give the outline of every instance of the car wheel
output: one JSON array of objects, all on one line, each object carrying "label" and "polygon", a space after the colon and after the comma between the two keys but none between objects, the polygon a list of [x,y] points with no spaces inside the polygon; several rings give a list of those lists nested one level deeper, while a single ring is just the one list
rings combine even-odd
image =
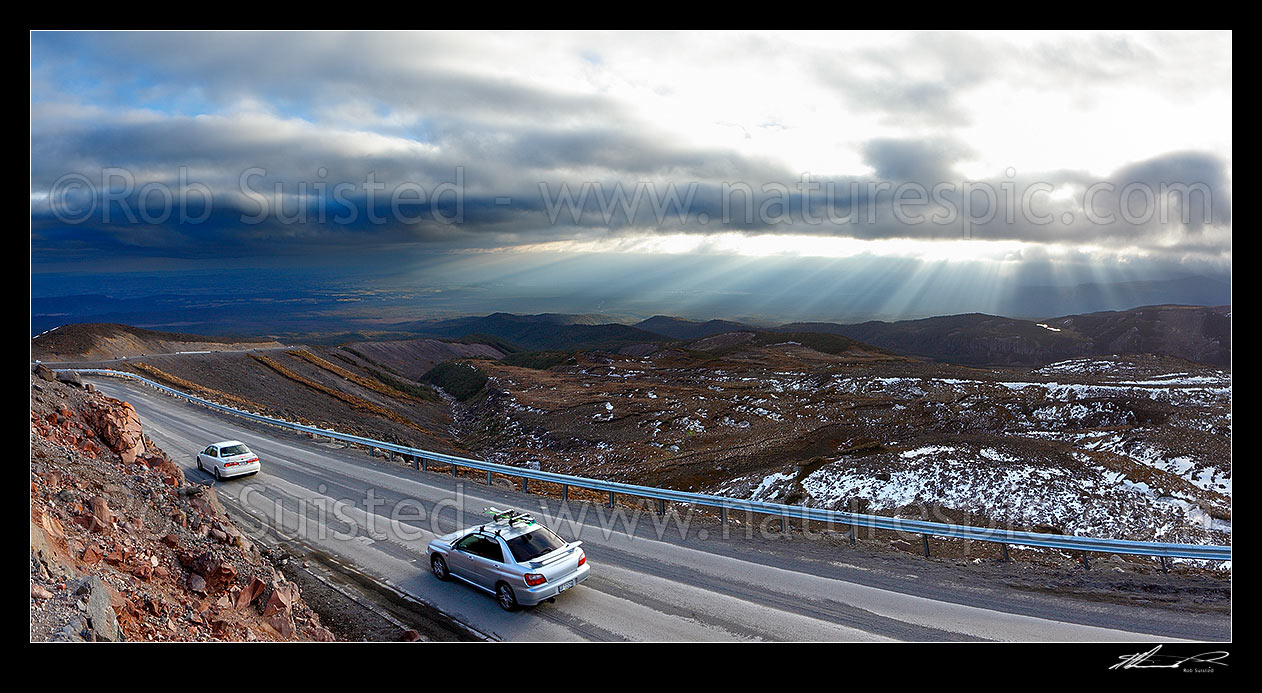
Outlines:
[{"label": "car wheel", "polygon": [[221,474],[220,470],[217,465],[214,469],[214,476],[217,481],[222,481],[223,478]]},{"label": "car wheel", "polygon": [[205,473],[205,469],[199,456],[196,461],[196,465],[198,469],[204,473]]},{"label": "car wheel", "polygon": [[515,611],[519,607],[514,593],[511,587],[505,583],[500,583],[497,587],[496,592],[497,600],[500,606],[506,611]]},{"label": "car wheel", "polygon": [[433,573],[439,580],[446,581],[449,576],[448,569],[444,559],[441,555],[435,555],[431,560],[431,565]]}]

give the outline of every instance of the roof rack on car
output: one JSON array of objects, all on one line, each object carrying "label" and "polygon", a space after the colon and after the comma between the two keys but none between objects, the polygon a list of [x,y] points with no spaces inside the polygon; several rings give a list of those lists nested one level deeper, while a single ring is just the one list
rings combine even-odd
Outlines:
[{"label": "roof rack on car", "polygon": [[511,509],[507,510],[500,510],[493,507],[484,509],[484,513],[492,518],[492,523],[505,523],[510,526],[514,524],[522,524],[531,525],[535,523],[534,517],[527,513]]}]

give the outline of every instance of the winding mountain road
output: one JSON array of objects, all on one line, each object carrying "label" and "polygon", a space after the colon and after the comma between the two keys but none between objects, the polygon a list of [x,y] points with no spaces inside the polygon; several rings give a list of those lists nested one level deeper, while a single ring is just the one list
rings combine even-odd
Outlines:
[{"label": "winding mountain road", "polygon": [[[609,510],[598,504],[568,503],[434,472],[426,473],[358,451],[208,410],[133,383],[95,376],[91,380],[104,393],[134,405],[150,438],[177,461],[191,480],[210,480],[194,466],[194,454],[212,442],[233,438],[247,443],[264,461],[260,475],[218,483],[219,494],[231,516],[246,532],[292,543],[296,553],[310,553],[438,610],[487,639],[545,641],[725,641],[729,640],[806,641],[962,640],[1057,641],[1226,640],[1232,637],[1228,615],[1079,599],[993,584],[952,563],[801,537],[747,536],[745,527],[698,520],[681,525],[677,516]],[[515,613],[502,612],[491,597],[459,583],[437,581],[429,572],[425,546],[435,535],[477,522],[486,506],[526,509],[568,538],[581,539],[592,564],[592,578],[552,603]]]}]

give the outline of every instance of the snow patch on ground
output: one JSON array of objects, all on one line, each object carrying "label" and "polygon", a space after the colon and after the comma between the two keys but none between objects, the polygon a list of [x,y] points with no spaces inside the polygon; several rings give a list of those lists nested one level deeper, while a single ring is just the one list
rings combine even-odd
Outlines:
[{"label": "snow patch on ground", "polygon": [[951,446],[928,446],[912,450],[901,452],[900,456],[905,459],[912,459],[927,455],[932,455],[953,452],[957,449]]}]

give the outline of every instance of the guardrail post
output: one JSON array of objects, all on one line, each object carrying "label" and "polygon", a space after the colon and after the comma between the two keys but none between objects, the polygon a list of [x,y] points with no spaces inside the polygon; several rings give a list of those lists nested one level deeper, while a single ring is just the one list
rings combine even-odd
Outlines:
[{"label": "guardrail post", "polygon": [[492,472],[487,470],[486,475],[486,483],[488,486],[492,485]]},{"label": "guardrail post", "polygon": [[848,542],[851,546],[855,545],[856,541],[856,529],[854,525],[851,525],[848,534]]},{"label": "guardrail post", "polygon": [[529,479],[526,477],[522,477],[522,483],[521,481],[522,490],[521,488],[523,494],[528,493],[528,483]]},{"label": "guardrail post", "polygon": [[788,523],[787,516],[781,515],[780,519],[780,523],[781,529],[782,534],[788,532]]},{"label": "guardrail post", "polygon": [[1090,566],[1088,561],[1087,552],[1083,551],[1081,554],[1081,561],[1083,565],[1085,570],[1090,570]]},{"label": "guardrail post", "polygon": [[658,499],[657,503],[658,507],[658,515],[665,515],[665,508],[666,504],[664,499]]},{"label": "guardrail post", "polygon": [[720,506],[720,518],[722,526],[727,524],[727,508],[724,506]]},{"label": "guardrail post", "polygon": [[420,458],[421,471],[428,471],[428,459],[423,457]]},{"label": "guardrail post", "polygon": [[389,452],[389,460],[394,463],[395,457],[395,453],[392,449]]},{"label": "guardrail post", "polygon": [[421,458],[413,456],[412,462],[415,469],[419,471],[421,468]]},{"label": "guardrail post", "polygon": [[568,484],[562,484],[562,502],[568,502]]},{"label": "guardrail post", "polygon": [[614,506],[614,492],[610,490],[608,500],[608,507],[612,509]]},{"label": "guardrail post", "polygon": [[1001,544],[1002,558],[1002,562],[1009,562],[1009,552],[1007,544]]},{"label": "guardrail post", "polygon": [[1166,558],[1164,555],[1159,557],[1162,570],[1163,574],[1168,572],[1168,568]]},{"label": "guardrail post", "polygon": [[926,558],[930,558],[930,550],[928,536],[927,534],[922,534],[922,539],[924,555]]},{"label": "guardrail post", "polygon": [[453,463],[450,466],[451,476],[456,477],[458,476],[457,471],[457,465]]}]

